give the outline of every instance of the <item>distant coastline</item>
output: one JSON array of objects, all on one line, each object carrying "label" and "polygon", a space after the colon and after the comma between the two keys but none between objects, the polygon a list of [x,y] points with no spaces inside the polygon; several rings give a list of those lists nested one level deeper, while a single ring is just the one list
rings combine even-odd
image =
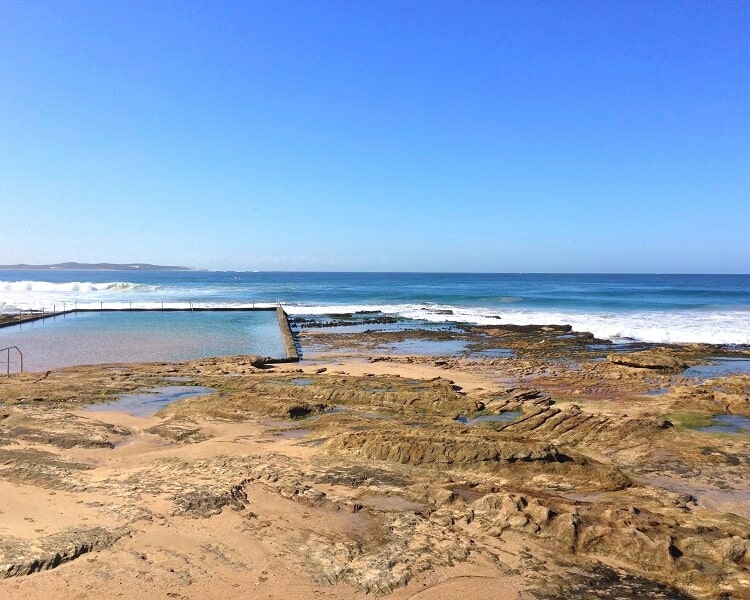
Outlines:
[{"label": "distant coastline", "polygon": [[114,271],[194,271],[194,268],[182,266],[162,265],[157,265],[145,263],[129,263],[125,264],[111,263],[89,263],[65,262],[65,263],[34,265],[26,264],[4,265],[0,265],[0,270],[81,270]]}]

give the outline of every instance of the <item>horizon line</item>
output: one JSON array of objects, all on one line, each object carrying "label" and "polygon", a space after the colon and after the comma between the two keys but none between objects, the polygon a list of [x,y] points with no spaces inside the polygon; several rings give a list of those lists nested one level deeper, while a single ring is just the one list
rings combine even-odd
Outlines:
[{"label": "horizon line", "polygon": [[[34,265],[22,263],[15,265],[6,265],[0,266],[0,270],[9,271],[68,271],[131,272],[206,272],[211,273],[302,274],[376,274],[380,275],[395,274],[426,275],[639,275],[660,276],[685,275],[704,276],[708,275],[723,276],[746,276],[750,273],[732,272],[697,272],[677,271],[663,272],[633,271],[484,271],[396,270],[306,270],[264,269],[215,269],[199,267],[189,267],[165,268],[158,264],[133,262],[131,263],[121,263],[124,268],[61,268],[56,265]],[[126,265],[137,265],[153,265],[157,269],[125,268]],[[98,263],[79,263],[94,265]]]}]

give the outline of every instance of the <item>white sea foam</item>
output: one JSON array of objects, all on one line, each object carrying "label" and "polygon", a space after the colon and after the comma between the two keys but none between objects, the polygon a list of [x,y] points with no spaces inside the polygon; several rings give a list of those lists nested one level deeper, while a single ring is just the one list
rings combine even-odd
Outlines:
[{"label": "white sea foam", "polygon": [[725,310],[707,311],[644,311],[624,313],[612,313],[514,310],[510,309],[491,310],[484,308],[472,308],[443,305],[405,305],[375,305],[300,306],[285,307],[290,314],[300,314],[319,315],[329,313],[351,313],[368,310],[379,310],[389,315],[438,323],[454,322],[481,325],[514,324],[518,325],[569,324],[576,331],[593,333],[597,338],[615,340],[633,340],[657,343],[750,344],[750,314],[746,311]]},{"label": "white sea foam", "polygon": [[125,282],[107,282],[103,283],[83,282],[71,282],[57,283],[41,281],[27,281],[0,281],[0,291],[5,292],[59,293],[64,294],[74,292],[86,294],[91,292],[108,291],[130,291],[146,287],[153,287],[135,283]]},{"label": "white sea foam", "polygon": [[[750,344],[750,312],[746,307],[699,310],[616,312],[534,310],[522,309],[508,297],[495,308],[426,304],[361,304],[317,305],[283,304],[289,315],[307,315],[316,316],[335,313],[354,313],[362,311],[379,311],[387,315],[438,323],[450,322],[481,325],[504,324],[570,324],[575,331],[587,331],[602,339],[628,339],[651,342],[734,344]],[[70,308],[144,309],[205,307],[210,308],[275,306],[272,302],[240,302],[215,299],[215,290],[208,288],[187,289],[179,287],[166,287],[128,282],[76,282],[0,281],[0,312],[35,309]]]},{"label": "white sea foam", "polygon": [[154,293],[159,287],[129,282],[82,282],[76,281],[59,283],[44,281],[19,280],[21,281],[0,281],[0,312],[11,312],[19,310],[40,309],[50,310],[55,309],[69,308],[77,303],[80,308],[92,303],[110,302],[120,300],[125,296],[131,297],[135,300],[142,300]]}]

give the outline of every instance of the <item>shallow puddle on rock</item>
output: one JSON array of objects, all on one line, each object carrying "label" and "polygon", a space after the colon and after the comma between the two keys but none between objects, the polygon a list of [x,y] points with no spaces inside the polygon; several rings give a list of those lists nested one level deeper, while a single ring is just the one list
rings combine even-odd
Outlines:
[{"label": "shallow puddle on rock", "polygon": [[288,429],[280,432],[279,437],[286,439],[299,439],[305,437],[311,433],[312,433],[312,429]]},{"label": "shallow puddle on rock", "polygon": [[328,414],[343,413],[361,417],[365,418],[383,420],[389,420],[393,418],[392,416],[378,413],[367,412],[355,410],[348,407],[344,405],[337,405]]},{"label": "shallow puddle on rock", "polygon": [[733,434],[750,433],[750,419],[746,417],[738,415],[718,415],[713,418],[713,423],[707,426],[694,428],[698,431],[709,433],[720,433]]},{"label": "shallow puddle on rock", "polygon": [[364,387],[363,390],[369,393],[378,393],[397,392],[399,388],[392,386],[387,387]]},{"label": "shallow puddle on rock", "polygon": [[278,420],[267,420],[263,421],[264,425],[275,428],[292,428],[295,424],[301,421],[311,421],[317,418],[317,414],[315,417],[309,417],[300,419]]},{"label": "shallow puddle on rock", "polygon": [[739,489],[718,489],[689,480],[666,476],[651,476],[641,479],[641,481],[679,493],[686,493],[696,498],[698,506],[709,510],[732,513],[750,519],[750,487],[747,483]]},{"label": "shallow puddle on rock", "polygon": [[165,448],[176,445],[174,443],[159,436],[154,434],[142,434],[130,435],[125,437],[118,443],[114,445],[114,449],[117,450],[130,447],[138,444],[142,444],[158,448],[163,447]]},{"label": "shallow puddle on rock", "polygon": [[668,388],[658,388],[658,389],[646,391],[643,395],[648,396],[660,396],[665,394],[669,392]]},{"label": "shallow puddle on rock", "polygon": [[413,354],[436,356],[454,356],[460,354],[465,353],[467,349],[467,342],[462,340],[441,340],[419,339],[405,339],[405,340],[393,343],[383,347],[383,349],[394,354],[404,355]]},{"label": "shallow puddle on rock", "polygon": [[309,386],[313,384],[313,379],[300,377],[286,380],[272,380],[268,382],[270,383],[282,385],[291,385],[305,387]]},{"label": "shallow puddle on rock", "polygon": [[626,351],[631,350],[627,347],[630,345],[626,342],[622,343],[596,343],[588,344],[587,346],[590,351],[609,351],[607,352],[616,351]]},{"label": "shallow puddle on rock", "polygon": [[503,422],[512,422],[519,418],[523,413],[520,411],[506,411],[501,413],[493,415],[482,415],[474,418],[470,418],[463,416],[459,416],[456,420],[464,424],[471,426],[475,426],[482,423]]},{"label": "shallow puddle on rock", "polygon": [[717,358],[709,358],[711,362],[707,364],[698,365],[687,368],[684,372],[685,376],[690,377],[711,378],[725,376],[733,374],[750,374],[750,359],[742,358]]},{"label": "shallow puddle on rock", "polygon": [[510,349],[506,348],[488,348],[480,350],[472,351],[471,350],[470,357],[493,358],[514,358],[516,355],[514,351]]},{"label": "shallow puddle on rock", "polygon": [[124,412],[133,416],[146,417],[151,416],[164,407],[176,401],[191,397],[213,393],[213,388],[198,386],[165,386],[146,389],[142,393],[121,395],[116,401],[106,403],[87,405],[83,410],[92,411],[109,411]]}]

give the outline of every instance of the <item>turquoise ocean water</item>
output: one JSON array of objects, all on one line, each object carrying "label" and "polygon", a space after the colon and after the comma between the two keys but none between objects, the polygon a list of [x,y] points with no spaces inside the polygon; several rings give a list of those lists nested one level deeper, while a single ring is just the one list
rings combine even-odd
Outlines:
[{"label": "turquoise ocean water", "polygon": [[418,323],[431,324],[448,322],[485,324],[498,323],[531,324],[564,323],[606,339],[657,342],[702,342],[722,344],[750,344],[750,275],[483,274],[339,273],[276,273],[187,271],[169,272],[144,271],[0,271],[0,312],[53,307],[123,308],[134,307],[244,306],[281,303],[290,315],[318,315],[378,311]]}]

